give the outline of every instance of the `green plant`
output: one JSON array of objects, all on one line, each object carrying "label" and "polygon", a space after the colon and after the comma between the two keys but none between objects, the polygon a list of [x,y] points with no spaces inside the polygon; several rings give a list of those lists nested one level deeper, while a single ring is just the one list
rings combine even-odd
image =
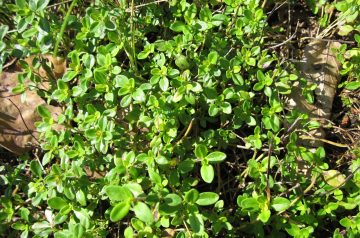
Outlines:
[{"label": "green plant", "polygon": [[[0,201],[0,230],[4,234],[25,237],[116,237],[163,237],[170,235],[177,237],[238,237],[242,234],[259,237],[314,237],[322,233],[322,227],[332,226],[328,236],[342,237],[340,228],[354,238],[358,234],[359,176],[360,159],[358,152],[350,167],[351,182],[344,184],[345,176],[332,168],[333,164],[328,161],[323,146],[314,151],[297,144],[299,132],[285,129],[285,125],[300,124],[305,132],[319,126],[295,110],[288,112],[281,98],[290,93],[293,82],[300,80],[290,63],[284,63],[276,53],[266,50],[267,16],[259,0],[191,1],[181,0],[161,1],[143,4],[139,1],[86,1],[72,2],[69,8],[62,6],[56,10],[48,6],[49,0],[16,1],[5,6],[12,12],[16,29],[0,26],[0,38],[9,37],[0,44],[1,65],[9,55],[21,59],[35,54],[32,67],[21,61],[24,70],[14,91],[21,94],[28,88],[35,90],[50,103],[60,105],[64,112],[55,119],[45,107],[37,107],[42,120],[36,124],[41,136],[42,162],[29,158],[23,159],[13,172],[5,172],[10,166],[0,168],[2,184],[7,188]],[[46,80],[35,73],[34,68],[53,67],[40,56],[51,53],[65,57],[69,62],[69,70],[46,90],[38,90],[40,84]],[[351,87],[358,73],[358,48],[353,48],[348,61],[342,60],[344,72],[351,74],[344,87]],[[305,174],[300,168],[299,159],[309,168]],[[29,79],[33,87],[28,87],[24,79]],[[314,87],[303,89],[306,95]],[[88,171],[96,172],[102,176],[95,176]],[[61,12],[68,13],[63,20]],[[61,130],[56,129],[56,125],[62,125]]]}]

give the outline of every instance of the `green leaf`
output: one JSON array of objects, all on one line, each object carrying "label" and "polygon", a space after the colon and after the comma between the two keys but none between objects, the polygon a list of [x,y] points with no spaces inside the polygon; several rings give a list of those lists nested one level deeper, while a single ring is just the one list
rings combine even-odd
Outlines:
[{"label": "green leaf", "polygon": [[209,108],[208,112],[210,116],[214,117],[215,116],[218,114],[219,110],[219,108],[214,104],[212,104]]},{"label": "green leaf", "polygon": [[191,228],[195,233],[199,233],[203,231],[204,229],[204,225],[202,217],[200,214],[195,214],[191,213],[189,217],[188,222],[189,223]]},{"label": "green leaf", "polygon": [[44,106],[41,105],[37,107],[37,111],[40,116],[44,119],[49,119],[51,118],[51,114],[49,110]]},{"label": "green leaf", "polygon": [[214,169],[212,165],[208,164],[203,164],[200,171],[202,179],[207,183],[211,183],[213,181],[214,177]]},{"label": "green leaf", "polygon": [[94,139],[97,138],[97,129],[92,128],[85,131],[85,136],[90,139]]},{"label": "green leaf", "polygon": [[190,69],[189,68],[190,66],[188,62],[186,57],[184,55],[180,55],[176,57],[175,62],[176,66],[177,66],[182,70]]},{"label": "green leaf", "polygon": [[232,107],[230,103],[226,102],[222,102],[221,104],[221,108],[223,112],[223,113],[227,114],[231,114],[232,111]]},{"label": "green leaf", "polygon": [[85,193],[81,190],[80,190],[76,192],[76,199],[78,203],[82,206],[86,206],[86,198]]},{"label": "green leaf", "polygon": [[288,199],[281,197],[277,197],[273,199],[271,203],[271,206],[274,210],[280,212],[278,211],[283,211],[287,209],[290,205],[290,201]]},{"label": "green leaf", "polygon": [[117,88],[121,87],[119,88],[127,87],[129,84],[129,80],[126,76],[122,75],[117,75],[115,78],[115,87]]},{"label": "green leaf", "polygon": [[111,201],[126,201],[131,200],[133,199],[133,195],[129,189],[121,186],[115,185],[109,185],[104,188],[105,192]]},{"label": "green leaf", "polygon": [[226,158],[226,154],[222,152],[216,151],[217,152],[213,152],[206,156],[206,159],[210,162],[221,162],[225,160]]},{"label": "green leaf", "polygon": [[62,198],[58,197],[53,197],[48,200],[48,205],[52,208],[58,210],[60,210],[67,205],[68,205],[68,202]]},{"label": "green leaf", "polygon": [[0,40],[2,40],[4,38],[8,31],[9,27],[6,25],[1,25],[0,28]]},{"label": "green leaf", "polygon": [[159,85],[162,91],[167,91],[169,86],[169,81],[167,77],[161,77],[159,83]]},{"label": "green leaf", "polygon": [[264,87],[265,86],[263,82],[258,82],[254,85],[253,90],[258,91],[262,90]]},{"label": "green leaf", "polygon": [[87,210],[83,209],[79,210],[75,210],[73,211],[75,215],[79,220],[81,225],[85,228],[88,229],[90,226],[90,217],[88,213],[87,214]]},{"label": "green leaf", "polygon": [[195,154],[197,158],[204,159],[208,152],[206,146],[201,144],[199,145],[197,145],[195,149]]},{"label": "green leaf", "polygon": [[170,194],[169,194],[164,197],[164,201],[168,206],[172,206],[173,207],[178,205],[181,204],[182,200],[180,196],[176,194],[172,193]]},{"label": "green leaf", "polygon": [[42,170],[41,166],[38,161],[34,160],[33,159],[30,163],[30,169],[32,173],[39,177],[43,176],[42,175]]},{"label": "green leaf", "polygon": [[132,100],[131,98],[133,97],[131,95],[127,95],[123,97],[120,102],[121,107],[125,107],[129,106]]},{"label": "green leaf", "polygon": [[131,206],[130,207],[130,202],[126,201],[124,202],[119,203],[111,210],[110,215],[110,220],[114,222],[120,221],[122,219],[127,215],[129,211]]},{"label": "green leaf", "polygon": [[271,214],[270,210],[269,210],[265,209],[267,210],[262,210],[260,214],[258,215],[258,219],[264,223],[266,223],[269,219],[271,215]]},{"label": "green leaf", "polygon": [[358,80],[356,81],[350,82],[345,85],[345,88],[349,90],[356,90],[360,88],[360,81]]},{"label": "green leaf", "polygon": [[185,201],[189,203],[195,203],[197,200],[199,196],[199,192],[195,189],[190,189],[189,191],[185,193]]},{"label": "green leaf", "polygon": [[15,0],[16,5],[21,9],[23,9],[27,7],[27,4],[25,0]]},{"label": "green leaf", "polygon": [[214,26],[219,26],[223,23],[226,18],[227,17],[223,14],[216,14],[212,17],[211,22]]},{"label": "green leaf", "polygon": [[141,202],[137,202],[133,209],[137,218],[146,223],[149,224],[153,223],[154,219],[153,215],[150,209],[145,203]]},{"label": "green leaf", "polygon": [[175,21],[175,22],[171,24],[170,28],[172,31],[179,32],[183,32],[186,28],[186,27],[185,23],[177,21]]},{"label": "green leaf", "polygon": [[78,73],[75,71],[69,71],[67,72],[66,72],[62,78],[63,83],[64,82],[68,82],[72,80],[74,78],[75,78]]},{"label": "green leaf", "polygon": [[129,227],[127,227],[124,231],[124,238],[133,238],[134,237],[134,233],[132,228],[131,227],[130,225]]},{"label": "green leaf", "polygon": [[256,211],[260,209],[259,204],[256,198],[254,198],[250,197],[252,198],[247,198],[243,199],[240,203],[240,207],[248,211]]},{"label": "green leaf", "polygon": [[94,82],[97,84],[107,84],[107,78],[105,74],[106,73],[100,72],[102,71],[95,70],[94,75]]},{"label": "green leaf", "polygon": [[197,199],[196,204],[197,204],[201,206],[206,206],[214,204],[219,200],[219,195],[213,192],[204,192],[199,194],[199,198]]},{"label": "green leaf", "polygon": [[218,57],[218,53],[215,51],[211,51],[208,56],[208,60],[210,64],[215,65],[217,62]]},{"label": "green leaf", "polygon": [[138,88],[139,89],[136,89],[134,93],[132,95],[133,99],[138,102],[145,102],[146,98],[146,96],[144,92],[142,91],[144,90],[142,90]]},{"label": "green leaf", "polygon": [[343,227],[350,228],[351,226],[354,222],[350,219],[346,217],[344,218],[342,218],[339,222]]},{"label": "green leaf", "polygon": [[37,28],[33,27],[34,28],[31,28],[22,33],[22,37],[25,38],[29,38],[33,36],[37,33]]}]

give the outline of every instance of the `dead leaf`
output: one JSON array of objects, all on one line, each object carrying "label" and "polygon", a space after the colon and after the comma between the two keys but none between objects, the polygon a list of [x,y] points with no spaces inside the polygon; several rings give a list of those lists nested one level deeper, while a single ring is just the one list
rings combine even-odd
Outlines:
[{"label": "dead leaf", "polygon": [[338,187],[345,183],[346,177],[338,171],[336,170],[327,170],[329,171],[324,171],[323,174],[322,174],[326,183],[333,187]]},{"label": "dead leaf", "polygon": [[[36,108],[40,105],[45,106],[51,113],[54,119],[62,112],[61,108],[49,105],[34,91],[25,91],[26,98],[25,102],[22,102],[21,95],[16,95],[12,93],[12,89],[18,84],[17,75],[22,71],[13,69],[0,74],[0,106],[1,104],[0,113],[0,145],[10,151],[18,155],[22,154],[30,150],[37,144],[37,139],[40,135],[36,131],[34,123],[41,120],[36,111]],[[66,65],[65,61],[61,62],[61,60],[56,60],[49,58],[50,61],[58,65],[58,69],[54,74],[58,76],[62,75],[65,69],[65,68],[59,69],[65,65]],[[28,58],[24,61],[32,61],[32,58]],[[41,70],[39,69],[39,75]]]}]

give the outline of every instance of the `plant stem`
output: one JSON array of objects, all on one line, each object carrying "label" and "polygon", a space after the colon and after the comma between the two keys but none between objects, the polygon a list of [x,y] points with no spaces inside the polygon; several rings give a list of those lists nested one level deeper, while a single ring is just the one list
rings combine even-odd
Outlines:
[{"label": "plant stem", "polygon": [[135,72],[138,73],[137,67],[136,56],[135,48],[134,29],[134,10],[135,12],[134,5],[134,0],[132,0],[131,5],[131,23],[130,27],[131,33],[131,47],[133,60],[133,64]]},{"label": "plant stem", "polygon": [[69,17],[74,6],[76,5],[77,1],[78,0],[73,0],[67,12],[62,25],[60,31],[60,32],[57,38],[55,45],[53,56],[55,58],[57,57],[58,49],[59,45],[65,30]]}]

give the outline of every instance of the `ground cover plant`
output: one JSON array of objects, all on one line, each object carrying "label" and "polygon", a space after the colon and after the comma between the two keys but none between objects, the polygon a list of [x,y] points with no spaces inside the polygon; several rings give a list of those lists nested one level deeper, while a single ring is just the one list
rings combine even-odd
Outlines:
[{"label": "ground cover plant", "polygon": [[[0,64],[4,72],[13,64],[20,65],[23,71],[18,76],[18,85],[12,89],[14,94],[24,94],[28,90],[35,90],[48,104],[63,108],[55,119],[44,104],[36,107],[41,120],[36,123],[40,144],[29,153],[16,157],[4,152],[1,156],[0,175],[0,237],[178,237],[358,237],[360,233],[360,159],[359,138],[360,38],[360,0],[325,1],[321,0],[296,1],[222,0],[199,1],[181,0],[138,1],[78,0],[60,2],[47,0],[0,0]],[[301,92],[309,103],[316,104],[316,85],[308,82],[297,66],[301,58],[301,48],[314,38],[328,42],[339,42],[341,47],[329,49],[336,55],[341,76],[334,103],[333,116],[324,122],[294,108],[290,108],[287,103],[295,84],[301,84]],[[67,60],[66,72],[56,76],[56,62]],[[321,126],[327,137],[317,138],[310,132]],[[309,28],[315,29],[315,36],[306,33]],[[316,147],[305,140],[320,142]],[[45,71],[45,77],[39,74],[39,68]]]}]

